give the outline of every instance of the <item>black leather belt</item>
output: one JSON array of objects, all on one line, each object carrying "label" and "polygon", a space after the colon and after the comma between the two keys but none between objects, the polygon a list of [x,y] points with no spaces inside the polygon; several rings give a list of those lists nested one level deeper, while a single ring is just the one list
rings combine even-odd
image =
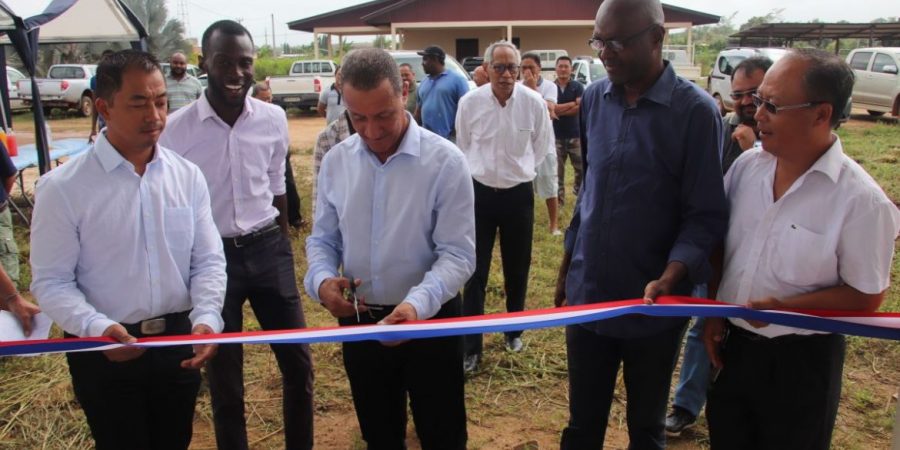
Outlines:
[{"label": "black leather belt", "polygon": [[260,229],[242,236],[223,238],[224,244],[237,248],[245,247],[272,235],[279,233],[281,229],[277,223],[274,222]]},{"label": "black leather belt", "polygon": [[191,327],[189,316],[190,311],[184,311],[182,312],[172,313],[138,322],[133,324],[122,324],[129,334],[135,337],[163,335],[184,334],[190,333]]}]

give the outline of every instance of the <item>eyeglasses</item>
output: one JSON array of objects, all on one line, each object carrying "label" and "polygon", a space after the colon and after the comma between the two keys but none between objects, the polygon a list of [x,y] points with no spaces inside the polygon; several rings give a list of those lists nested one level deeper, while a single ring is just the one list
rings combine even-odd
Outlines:
[{"label": "eyeglasses", "polygon": [[601,52],[607,48],[612,51],[616,52],[620,52],[625,49],[629,42],[633,40],[654,28],[658,27],[657,23],[651,25],[637,33],[622,39],[604,39],[597,37],[593,37],[588,40],[588,44],[594,51]]},{"label": "eyeglasses", "polygon": [[494,72],[498,75],[503,75],[507,71],[509,71],[511,75],[516,75],[520,69],[520,66],[516,64],[494,64],[490,66]]},{"label": "eyeglasses", "polygon": [[757,93],[757,88],[752,88],[754,89],[750,89],[743,91],[735,91],[730,94],[731,98],[735,101],[739,101],[745,97],[751,97]]},{"label": "eyeglasses", "polygon": [[770,101],[763,98],[756,94],[752,95],[754,105],[758,108],[763,105],[767,112],[774,115],[781,111],[807,108],[821,104],[826,103],[822,101],[808,102],[800,104],[781,106],[776,105]]}]

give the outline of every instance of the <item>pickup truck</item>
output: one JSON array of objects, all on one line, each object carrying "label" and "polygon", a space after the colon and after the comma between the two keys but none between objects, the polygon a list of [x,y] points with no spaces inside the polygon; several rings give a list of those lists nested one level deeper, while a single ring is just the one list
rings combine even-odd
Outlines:
[{"label": "pickup truck", "polygon": [[[67,64],[58,64],[50,67],[47,78],[38,79],[37,81],[45,114],[49,114],[50,110],[55,107],[67,109],[72,108],[77,110],[86,117],[90,117],[93,111],[93,94],[90,88],[90,80],[96,72],[97,65]],[[19,95],[25,105],[30,107],[33,102],[30,80],[25,79],[18,82]]]},{"label": "pickup truck", "polygon": [[[692,59],[687,49],[675,49],[668,47],[664,47],[662,51],[664,59],[669,61],[677,75],[687,80],[697,83],[705,81],[701,75],[701,67],[693,64]],[[685,46],[677,46],[680,47],[687,47]]]},{"label": "pickup truck", "polygon": [[285,108],[289,107],[310,108],[317,106],[319,97],[323,89],[328,89],[335,80],[334,76],[336,69],[334,62],[329,60],[294,61],[287,76],[267,77],[266,82],[272,91],[273,103]]}]

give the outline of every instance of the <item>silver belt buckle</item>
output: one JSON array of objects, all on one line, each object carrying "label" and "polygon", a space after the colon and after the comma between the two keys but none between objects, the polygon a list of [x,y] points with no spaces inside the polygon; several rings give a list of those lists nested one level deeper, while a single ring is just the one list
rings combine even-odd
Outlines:
[{"label": "silver belt buckle", "polygon": [[166,329],[166,322],[165,318],[157,318],[146,320],[141,322],[141,333],[145,335],[154,335],[163,333]]}]

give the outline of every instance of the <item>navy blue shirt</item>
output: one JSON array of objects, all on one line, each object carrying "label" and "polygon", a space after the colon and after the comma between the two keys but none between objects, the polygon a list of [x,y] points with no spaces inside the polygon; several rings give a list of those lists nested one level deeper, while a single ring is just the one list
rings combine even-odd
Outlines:
[{"label": "navy blue shirt", "polygon": [[[8,178],[19,173],[9,155],[5,145],[0,141],[0,181],[4,181]],[[8,199],[9,194],[4,187],[0,187],[0,204]]]},{"label": "navy blue shirt", "polygon": [[[706,282],[711,270],[707,259],[713,248],[723,240],[726,232],[728,213],[719,158],[722,141],[722,121],[713,99],[694,84],[676,76],[671,66],[666,62],[665,70],[653,86],[639,98],[634,106],[626,106],[623,91],[606,79],[590,84],[583,95],[581,106],[582,151],[585,168],[583,184],[565,240],[565,248],[572,258],[565,287],[568,303],[574,305],[643,297],[645,285],[661,276],[670,261],[680,261],[686,265],[689,275],[674,288],[672,295],[690,295],[693,285]],[[683,324],[687,319],[630,315],[611,320],[588,323],[584,327],[598,334],[621,338],[646,337]]]},{"label": "navy blue shirt", "polygon": [[417,104],[420,108],[422,124],[426,129],[447,139],[455,129],[455,120],[459,101],[469,90],[468,82],[463,76],[451,71],[446,71],[435,77],[428,76],[420,83],[417,93]]},{"label": "navy blue shirt", "polygon": [[[579,138],[580,133],[579,118],[579,114],[569,116],[563,116],[558,119],[553,121],[553,125],[556,139],[572,139]],[[564,90],[557,82],[557,104],[561,104],[573,102],[582,97],[585,89],[583,85],[576,80],[571,79]]]}]

